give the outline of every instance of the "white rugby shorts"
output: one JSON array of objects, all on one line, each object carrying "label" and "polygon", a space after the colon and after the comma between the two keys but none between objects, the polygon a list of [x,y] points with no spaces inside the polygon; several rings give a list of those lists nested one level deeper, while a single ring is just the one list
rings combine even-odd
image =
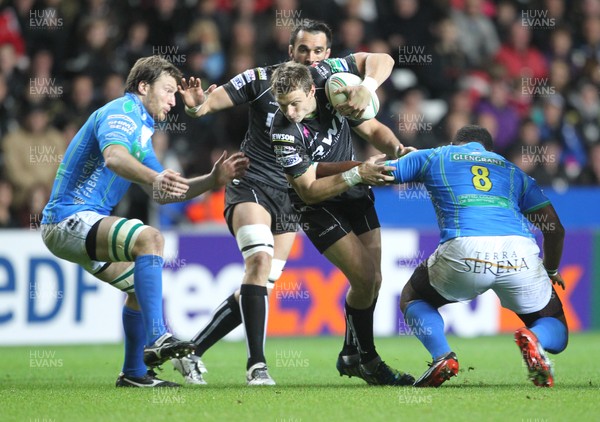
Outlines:
[{"label": "white rugby shorts", "polygon": [[464,301],[472,299],[491,288],[499,298],[502,306],[519,314],[526,314],[538,311],[545,307],[550,300],[552,291],[551,282],[543,266],[539,253],[539,248],[534,240],[523,236],[476,236],[454,238],[440,245],[428,259],[428,270],[430,283],[440,295],[451,301]]},{"label": "white rugby shorts", "polygon": [[96,273],[107,263],[93,260],[89,257],[86,248],[86,239],[89,232],[94,224],[103,218],[108,217],[91,211],[84,211],[74,214],[68,217],[56,224],[45,224],[41,225],[42,237],[45,244],[52,253],[58,257],[77,264],[81,266],[87,271],[92,274]]}]

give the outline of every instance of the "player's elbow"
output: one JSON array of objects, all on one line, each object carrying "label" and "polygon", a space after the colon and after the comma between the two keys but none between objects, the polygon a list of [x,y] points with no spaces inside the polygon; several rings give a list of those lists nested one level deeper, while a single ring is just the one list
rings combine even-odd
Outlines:
[{"label": "player's elbow", "polygon": [[105,166],[109,169],[113,171],[114,171],[119,168],[119,164],[121,161],[118,151],[112,148],[107,148],[104,152],[104,156]]},{"label": "player's elbow", "polygon": [[395,64],[395,61],[392,56],[386,53],[379,53],[381,56],[381,58],[386,67],[388,67],[392,70]]}]

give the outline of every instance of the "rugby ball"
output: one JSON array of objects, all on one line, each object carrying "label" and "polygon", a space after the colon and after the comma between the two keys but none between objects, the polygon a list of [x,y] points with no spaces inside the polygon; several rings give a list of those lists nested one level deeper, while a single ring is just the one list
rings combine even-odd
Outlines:
[{"label": "rugby ball", "polygon": [[[337,89],[344,86],[357,86],[361,84],[362,78],[354,74],[345,72],[336,73],[329,77],[325,85],[325,89],[326,95],[331,105],[335,107],[339,104],[346,101],[346,95],[342,94],[333,94]],[[376,116],[379,110],[379,100],[375,92],[371,92],[371,100],[364,112],[361,121],[372,119]]]}]

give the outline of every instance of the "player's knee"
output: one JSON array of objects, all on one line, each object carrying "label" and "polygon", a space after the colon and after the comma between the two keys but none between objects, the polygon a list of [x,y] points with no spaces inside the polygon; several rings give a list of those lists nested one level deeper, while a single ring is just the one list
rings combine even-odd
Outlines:
[{"label": "player's knee", "polygon": [[416,293],[409,282],[404,287],[401,294],[400,301],[400,309],[404,315],[409,303],[420,298],[416,296]]},{"label": "player's knee", "polygon": [[382,276],[380,272],[377,272],[374,277],[374,289],[376,294],[378,294],[381,287],[382,281]]},{"label": "player's knee", "polygon": [[130,220],[123,218],[118,218],[111,225],[108,234],[108,252],[110,260],[114,262],[133,261],[139,253],[139,245],[145,243],[144,239],[150,234],[146,233],[150,230],[155,230],[148,226],[144,225],[142,221],[135,219]]},{"label": "player's knee", "polygon": [[568,327],[563,313],[562,318],[556,318],[560,324],[556,324],[559,331],[559,338],[562,340],[558,346],[553,348],[549,348],[547,351],[553,354],[558,354],[562,352],[567,348],[569,337]]},{"label": "player's knee", "polygon": [[246,279],[254,280],[259,279],[266,282],[269,272],[271,268],[271,256],[265,252],[258,252],[249,257],[245,261],[245,265]]},{"label": "player's knee", "polygon": [[135,257],[142,255],[153,255],[162,256],[164,247],[164,238],[162,234],[156,229],[152,227],[147,227],[138,237],[133,249],[133,253]]},{"label": "player's knee", "polygon": [[263,252],[273,258],[274,244],[274,237],[270,230],[269,226],[262,224],[254,224],[252,225],[246,225],[239,228],[236,234],[236,241],[246,263],[256,254]]}]

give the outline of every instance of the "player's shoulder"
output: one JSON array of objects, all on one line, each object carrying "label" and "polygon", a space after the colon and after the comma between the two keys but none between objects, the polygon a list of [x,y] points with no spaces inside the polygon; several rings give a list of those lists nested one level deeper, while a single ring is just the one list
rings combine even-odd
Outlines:
[{"label": "player's shoulder", "polygon": [[280,109],[277,109],[273,117],[271,128],[271,132],[276,131],[289,132],[294,133],[296,130],[295,124],[287,119],[284,114]]},{"label": "player's shoulder", "polygon": [[125,95],[109,102],[94,112],[91,117],[96,120],[96,125],[106,125],[111,129],[119,129],[131,135],[143,125],[140,115],[136,112],[137,106],[135,99],[129,95]]}]

